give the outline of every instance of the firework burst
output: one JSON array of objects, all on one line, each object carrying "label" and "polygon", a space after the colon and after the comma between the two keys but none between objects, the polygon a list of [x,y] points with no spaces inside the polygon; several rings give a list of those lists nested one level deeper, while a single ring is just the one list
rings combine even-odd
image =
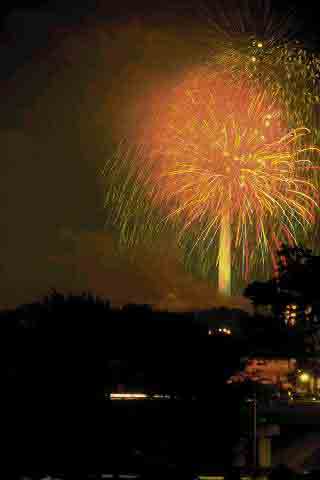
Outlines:
[{"label": "firework burst", "polygon": [[282,242],[294,244],[302,240],[314,224],[319,202],[317,164],[319,149],[313,145],[320,144],[319,117],[320,91],[320,58],[290,38],[291,19],[275,20],[267,1],[251,3],[243,1],[254,8],[230,8],[228,16],[219,5],[220,13],[210,17],[209,28],[205,38],[211,49],[209,55],[169,92],[159,92],[145,103],[151,108],[147,120],[137,134],[138,144],[145,147],[122,148],[107,165],[105,172],[109,184],[106,199],[110,221],[119,227],[123,243],[132,247],[138,242],[156,238],[164,228],[173,229],[182,248],[186,253],[186,263],[190,264],[195,255],[204,273],[211,275],[217,263],[219,290],[229,294],[231,286],[231,269],[247,280],[253,271],[268,271],[269,261]]},{"label": "firework burst", "polygon": [[291,128],[307,125],[313,128],[314,140],[319,139],[319,128],[317,114],[320,98],[319,82],[320,78],[320,59],[313,53],[309,53],[297,44],[286,44],[282,46],[274,46],[253,38],[247,52],[231,47],[218,54],[215,60],[215,64],[224,68],[236,78],[241,72],[245,72],[251,80],[259,87],[267,88],[282,104],[283,114]]},{"label": "firework burst", "polygon": [[238,2],[231,2],[222,4],[215,2],[216,9],[211,13],[207,12],[208,29],[205,35],[206,41],[211,47],[211,53],[206,61],[209,69],[222,68],[236,79],[238,75],[245,75],[259,88],[267,88],[282,104],[282,114],[286,117],[286,121],[290,128],[305,126],[312,129],[313,141],[318,144],[320,140],[319,121],[320,89],[320,56],[313,51],[304,47],[303,42],[293,39],[295,32],[295,15],[285,12],[282,16],[274,12],[269,1],[249,2],[245,0]]},{"label": "firework burst", "polygon": [[218,256],[220,291],[229,292],[230,285],[231,249],[241,250],[244,273],[247,277],[259,249],[263,259],[275,250],[283,239],[295,244],[298,231],[305,232],[314,222],[315,210],[317,206],[317,190],[314,183],[316,169],[306,154],[317,151],[316,147],[306,146],[306,138],[310,131],[302,127],[290,131],[283,122],[281,106],[271,93],[264,89],[260,91],[245,79],[240,79],[230,88],[230,77],[220,73],[209,77],[198,73],[190,76],[177,87],[157,114],[156,120],[147,136],[150,147],[147,165],[145,158],[139,168],[149,172],[145,177],[144,188],[153,209],[161,212],[166,220],[173,223],[179,232],[180,242],[191,234],[194,240],[191,250],[200,245],[202,250],[207,252],[213,245],[218,234],[220,238]]}]

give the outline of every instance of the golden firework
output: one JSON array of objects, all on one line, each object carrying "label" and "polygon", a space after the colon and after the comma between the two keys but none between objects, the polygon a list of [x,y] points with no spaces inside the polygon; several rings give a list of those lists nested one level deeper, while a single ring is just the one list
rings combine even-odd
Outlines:
[{"label": "golden firework", "polygon": [[148,138],[152,147],[150,155],[150,174],[146,185],[157,185],[157,190],[152,189],[150,200],[155,208],[161,210],[165,218],[181,226],[180,237],[192,230],[198,232],[193,248],[198,244],[212,244],[218,233],[220,240],[218,257],[220,290],[230,293],[230,260],[232,247],[243,251],[246,272],[250,269],[250,259],[257,249],[266,254],[272,252],[283,238],[295,244],[298,230],[305,230],[313,224],[317,200],[317,190],[314,183],[314,166],[307,154],[319,150],[315,147],[306,145],[306,136],[310,133],[308,129],[301,127],[289,131],[284,122],[281,108],[276,97],[266,89],[260,90],[244,77],[233,83],[227,75],[219,73],[209,77],[196,72],[176,87],[156,116],[156,120],[148,134]]}]

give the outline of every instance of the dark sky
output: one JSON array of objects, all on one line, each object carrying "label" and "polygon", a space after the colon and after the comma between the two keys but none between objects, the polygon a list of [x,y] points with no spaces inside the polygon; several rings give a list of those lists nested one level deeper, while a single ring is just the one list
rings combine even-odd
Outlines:
[{"label": "dark sky", "polygon": [[[65,292],[90,290],[117,303],[132,301],[152,303],[157,306],[171,308],[193,308],[224,304],[209,282],[200,281],[185,272],[172,238],[162,238],[152,250],[141,248],[132,258],[117,249],[117,232],[104,226],[103,185],[99,173],[109,152],[124,132],[129,134],[139,120],[143,123],[144,95],[157,87],[166,88],[167,83],[196,59],[199,51],[192,40],[198,36],[197,27],[190,29],[193,12],[191,3],[180,1],[123,1],[111,3],[97,0],[74,2],[31,2],[27,8],[18,2],[2,3],[0,48],[1,58],[0,86],[2,91],[0,124],[1,152],[0,198],[0,308],[30,301],[46,294],[51,287]],[[315,44],[320,38],[311,20],[319,17],[306,3],[302,6],[297,3],[298,15],[306,24],[302,33]],[[236,297],[230,304],[243,304]]]}]

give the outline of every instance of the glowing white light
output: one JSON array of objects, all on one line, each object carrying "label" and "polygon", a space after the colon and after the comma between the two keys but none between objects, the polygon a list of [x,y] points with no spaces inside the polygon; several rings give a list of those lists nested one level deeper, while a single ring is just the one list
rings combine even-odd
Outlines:
[{"label": "glowing white light", "polygon": [[110,396],[111,400],[123,400],[142,399],[146,399],[147,397],[147,395],[143,393],[111,393]]}]

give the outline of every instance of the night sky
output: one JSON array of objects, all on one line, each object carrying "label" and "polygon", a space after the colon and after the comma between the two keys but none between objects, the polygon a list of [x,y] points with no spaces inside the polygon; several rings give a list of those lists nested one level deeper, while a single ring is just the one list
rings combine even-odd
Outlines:
[{"label": "night sky", "polygon": [[[0,204],[0,309],[36,300],[53,288],[66,293],[89,291],[110,299],[115,304],[134,302],[150,303],[160,308],[177,309],[203,308],[225,304],[209,283],[198,279],[186,272],[178,254],[174,238],[161,238],[153,248],[141,247],[131,255],[118,249],[116,229],[106,226],[103,202],[104,185],[100,174],[107,157],[123,137],[134,137],[137,128],[142,132],[146,115],[144,98],[166,88],[191,65],[198,61],[207,47],[205,35],[201,40],[201,27],[194,20],[194,9],[190,1],[166,2],[121,1],[112,6],[106,0],[88,2],[69,2],[33,2],[29,8],[21,8],[18,2],[2,6],[0,46],[1,58],[1,108],[0,127],[1,147]],[[317,12],[311,10],[312,2],[294,5],[290,1],[290,7],[295,6],[299,20],[305,24],[300,34],[317,49],[320,38],[316,25]],[[242,299],[233,298],[228,305],[246,305]]]}]

